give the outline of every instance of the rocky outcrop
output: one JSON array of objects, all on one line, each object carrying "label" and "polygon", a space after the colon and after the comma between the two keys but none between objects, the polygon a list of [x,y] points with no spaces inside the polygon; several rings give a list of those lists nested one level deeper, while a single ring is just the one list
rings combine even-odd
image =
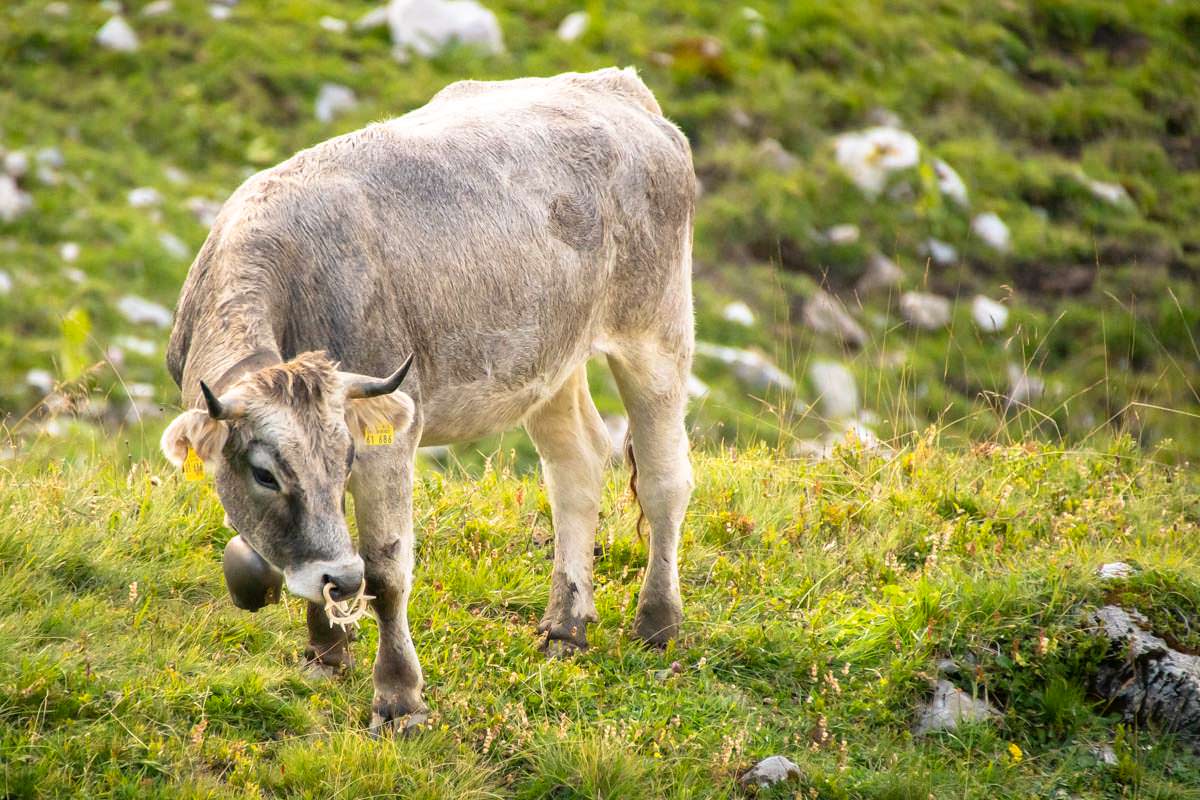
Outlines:
[{"label": "rocky outcrop", "polygon": [[1102,664],[1093,681],[1093,690],[1108,702],[1110,708],[1123,714],[1126,721],[1142,724],[1151,723],[1169,732],[1190,738],[1200,738],[1200,657],[1183,653],[1171,648],[1166,641],[1150,632],[1148,620],[1137,612],[1110,605],[1094,612],[1089,621],[1110,643],[1109,656]]}]

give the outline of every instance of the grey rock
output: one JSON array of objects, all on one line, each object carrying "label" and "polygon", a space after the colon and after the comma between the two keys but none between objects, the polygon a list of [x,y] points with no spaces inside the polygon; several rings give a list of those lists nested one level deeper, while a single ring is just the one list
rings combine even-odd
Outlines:
[{"label": "grey rock", "polygon": [[1008,398],[1008,407],[1027,405],[1037,402],[1045,394],[1045,384],[1044,380],[1015,364],[1009,364],[1008,369],[1009,385]]},{"label": "grey rock", "polygon": [[951,316],[951,302],[946,298],[927,293],[913,292],[906,292],[901,297],[899,303],[900,312],[908,324],[919,329],[932,331],[940,329],[949,324]]},{"label": "grey rock", "polygon": [[923,735],[936,731],[953,731],[963,722],[980,722],[989,720],[999,716],[999,711],[985,700],[973,697],[946,680],[938,680],[932,698],[921,712],[913,730],[915,735]]},{"label": "grey rock", "polygon": [[585,11],[577,11],[569,14],[561,21],[556,34],[562,41],[569,42],[573,42],[580,38],[587,28],[590,20],[589,14]]},{"label": "grey rock", "polygon": [[495,14],[474,0],[392,0],[388,6],[388,23],[394,45],[402,53],[412,52],[425,57],[434,55],[454,42],[475,47],[489,54],[503,53],[504,48],[501,30]]},{"label": "grey rock", "polygon": [[986,212],[978,215],[971,221],[971,229],[983,242],[997,252],[1004,253],[1010,249],[1011,241],[1011,235],[1008,227],[999,216],[992,212]]},{"label": "grey rock", "polygon": [[832,420],[853,418],[859,410],[859,397],[854,376],[843,364],[830,361],[814,361],[809,369],[809,378],[818,397],[823,415]]},{"label": "grey rock", "polygon": [[162,195],[158,190],[152,187],[138,187],[128,192],[127,199],[130,205],[136,208],[148,208],[160,206],[162,202]]},{"label": "grey rock", "polygon": [[867,268],[856,284],[856,291],[863,296],[876,291],[889,289],[900,284],[904,277],[903,271],[893,260],[879,253],[873,253],[868,260]]},{"label": "grey rock", "polygon": [[35,157],[38,164],[48,168],[59,169],[65,166],[65,159],[60,149],[56,147],[43,147],[36,152]]},{"label": "grey rock", "polygon": [[1006,326],[1008,319],[1009,312],[1006,306],[983,295],[977,295],[972,302],[972,318],[981,331],[988,333],[996,333],[1002,331]]},{"label": "grey rock", "polygon": [[173,317],[172,312],[164,306],[134,295],[126,295],[118,301],[117,308],[129,321],[135,324],[150,324],[162,328],[170,327]]},{"label": "grey rock", "polygon": [[703,342],[698,342],[696,346],[697,355],[715,359],[729,366],[736,377],[756,389],[780,389],[786,391],[794,389],[794,380],[762,355],[757,352]]},{"label": "grey rock", "polygon": [[805,324],[815,332],[836,337],[844,343],[854,347],[861,347],[867,340],[867,333],[849,313],[841,302],[828,293],[818,289],[805,304],[802,314]]},{"label": "grey rock", "polygon": [[136,52],[139,47],[139,40],[135,33],[123,17],[116,15],[108,20],[99,30],[96,35],[96,40],[98,44],[105,48],[119,52]]},{"label": "grey rock", "polygon": [[787,149],[777,140],[770,138],[766,138],[759,142],[756,148],[756,155],[760,161],[778,173],[785,174],[791,172],[799,166],[801,160]]},{"label": "grey rock", "polygon": [[947,266],[955,263],[958,259],[958,254],[957,250],[953,245],[935,238],[930,238],[924,243],[923,251],[931,257],[936,264],[943,266]]},{"label": "grey rock", "polygon": [[762,759],[738,779],[743,788],[766,788],[788,780],[799,779],[802,775],[799,766],[786,757],[777,755]]},{"label": "grey rock", "polygon": [[1121,579],[1129,577],[1134,573],[1133,567],[1125,562],[1112,562],[1101,565],[1097,571],[1098,576],[1103,580],[1108,580]]},{"label": "grey rock", "polygon": [[357,97],[353,90],[346,86],[334,83],[325,83],[320,86],[314,105],[314,112],[317,119],[322,122],[331,122],[335,117],[355,109],[358,103]]},{"label": "grey rock", "polygon": [[1109,605],[1092,614],[1089,621],[1099,633],[1110,641],[1109,657],[1102,663],[1093,681],[1094,692],[1108,701],[1109,708],[1121,712],[1127,722],[1143,724],[1152,723],[1167,731],[1191,738],[1200,738],[1200,657],[1173,650],[1164,640],[1149,631],[1149,622],[1140,613]]},{"label": "grey rock", "polygon": [[1116,766],[1119,762],[1118,756],[1111,744],[1104,744],[1102,745],[1094,746],[1090,748],[1091,754],[1099,761],[1106,766]]},{"label": "grey rock", "polygon": [[0,221],[7,222],[12,222],[32,208],[33,203],[31,195],[20,189],[15,179],[8,174],[0,173]]}]

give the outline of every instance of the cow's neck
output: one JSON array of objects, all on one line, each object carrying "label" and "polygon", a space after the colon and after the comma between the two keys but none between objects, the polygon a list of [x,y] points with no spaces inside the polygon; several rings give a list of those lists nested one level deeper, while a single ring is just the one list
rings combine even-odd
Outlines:
[{"label": "cow's neck", "polygon": [[216,325],[205,328],[199,337],[194,339],[189,349],[184,378],[185,393],[190,405],[197,406],[202,402],[198,382],[203,381],[218,395],[225,392],[243,376],[266,367],[283,362],[278,347],[266,326],[246,325],[244,318],[239,325],[225,327]]}]

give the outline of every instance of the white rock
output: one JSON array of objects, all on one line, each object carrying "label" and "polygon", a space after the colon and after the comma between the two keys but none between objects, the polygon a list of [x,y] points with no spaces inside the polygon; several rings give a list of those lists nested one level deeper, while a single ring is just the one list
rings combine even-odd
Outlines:
[{"label": "white rock", "polygon": [[14,284],[12,278],[6,271],[0,270],[0,295],[6,295],[11,293]]},{"label": "white rock", "polygon": [[830,361],[814,361],[809,368],[809,378],[817,395],[823,415],[829,420],[841,420],[853,418],[859,409],[859,397],[854,376],[843,364]]},{"label": "white rock", "polygon": [[56,169],[62,168],[65,164],[65,159],[61,151],[56,147],[43,147],[38,150],[35,155],[35,159],[39,165]]},{"label": "white rock", "polygon": [[190,249],[186,243],[178,237],[169,232],[163,232],[159,234],[158,240],[163,249],[174,258],[182,260],[189,258],[191,254]]},{"label": "white rock", "polygon": [[43,369],[32,369],[25,375],[25,383],[45,394],[50,393],[54,387],[54,380],[52,375],[47,371]]},{"label": "white rock", "polygon": [[947,266],[955,263],[958,259],[958,254],[956,249],[953,245],[935,238],[930,238],[926,240],[923,250],[933,259],[935,263],[943,266]]},{"label": "white rock", "polygon": [[612,460],[620,462],[624,457],[624,442],[628,429],[628,418],[620,415],[613,415],[602,418],[609,435]]},{"label": "white rock", "polygon": [[165,15],[170,13],[175,9],[172,0],[155,0],[142,8],[140,13],[144,16],[149,17],[156,17]]},{"label": "white rock", "polygon": [[161,206],[162,197],[159,191],[152,187],[138,187],[128,192],[127,199],[129,204],[136,208],[146,208]]},{"label": "white rock", "polygon": [[215,221],[221,209],[222,205],[220,202],[200,197],[190,197],[185,202],[185,206],[192,214],[198,222],[207,227],[211,227]]},{"label": "white rock", "polygon": [[983,242],[998,252],[1005,253],[1010,249],[1011,239],[1009,228],[995,213],[987,212],[975,216],[971,223],[971,229]]},{"label": "white rock", "polygon": [[693,374],[689,374],[686,386],[686,390],[689,397],[694,398],[701,398],[708,395],[710,388],[699,378]]},{"label": "white rock", "polygon": [[1115,766],[1119,764],[1119,759],[1112,745],[1108,744],[1104,744],[1099,746],[1094,746],[1090,748],[1091,754],[1105,766]]},{"label": "white rock", "polygon": [[850,245],[858,242],[860,235],[860,230],[858,226],[853,224],[845,223],[833,226],[825,232],[825,237],[831,244],[838,245]]},{"label": "white rock", "polygon": [[1084,184],[1094,196],[1113,205],[1124,205],[1132,202],[1127,190],[1121,184],[1084,178]]},{"label": "white rock", "polygon": [[174,165],[166,165],[163,169],[164,177],[172,184],[178,186],[183,185],[189,182],[189,177],[186,172]]},{"label": "white rock", "polygon": [[800,768],[794,762],[783,756],[775,755],[762,760],[756,764],[739,779],[740,784],[744,787],[766,788],[785,781],[800,778],[802,774]]},{"label": "white rock", "polygon": [[394,44],[400,51],[411,51],[422,56],[432,56],[453,42],[473,46],[491,54],[497,54],[504,51],[501,29],[495,14],[474,0],[391,0],[388,6],[388,22]]},{"label": "white rock", "polygon": [[158,347],[156,343],[149,340],[131,336],[119,336],[114,339],[114,344],[126,351],[132,352],[147,357],[152,357],[157,353]]},{"label": "white rock", "polygon": [[972,317],[977,326],[983,331],[989,333],[996,333],[1003,330],[1007,324],[1009,312],[1006,306],[983,295],[977,295],[972,301]]},{"label": "white rock", "polygon": [[318,22],[321,28],[332,33],[345,33],[349,27],[348,23],[342,19],[330,16],[322,16]]},{"label": "white rock", "polygon": [[354,28],[359,31],[364,31],[371,30],[383,27],[388,24],[388,10],[387,6],[379,6],[360,17],[354,24]]},{"label": "white rock", "polygon": [[894,172],[916,166],[919,159],[919,144],[911,134],[896,127],[881,126],[839,135],[834,139],[835,157],[839,165],[859,188],[868,196],[874,198],[882,191],[889,176]]},{"label": "white rock", "polygon": [[1127,578],[1133,575],[1134,571],[1132,566],[1124,562],[1113,562],[1102,565],[1097,571],[1098,576],[1103,580],[1111,580]]},{"label": "white rock", "polygon": [[100,29],[96,35],[96,41],[103,47],[120,52],[136,52],[139,47],[138,37],[123,17],[118,15],[110,18]]},{"label": "white rock", "polygon": [[65,242],[60,245],[59,252],[61,259],[68,263],[74,263],[80,255],[81,249],[78,243],[74,242]]},{"label": "white rock", "polygon": [[13,177],[7,174],[0,174],[0,221],[7,222],[13,221],[32,208],[33,203],[31,195],[21,190]]},{"label": "white rock", "polygon": [[722,317],[726,320],[748,327],[753,326],[756,320],[755,315],[748,305],[740,300],[727,304],[722,311]]},{"label": "white rock", "polygon": [[946,298],[931,294],[909,291],[900,296],[899,308],[902,315],[911,326],[925,330],[937,330],[949,324],[951,317],[951,302]]},{"label": "white rock", "polygon": [[922,711],[914,728],[914,734],[919,736],[936,731],[954,731],[961,722],[980,722],[989,720],[999,716],[999,712],[985,700],[975,698],[959,689],[947,680],[938,680],[932,700]]},{"label": "white rock", "polygon": [[868,267],[856,284],[856,291],[863,295],[879,290],[889,289],[896,286],[902,281],[904,276],[903,272],[897,264],[889,258],[879,253],[873,253],[868,259]]},{"label": "white rock", "polygon": [[730,366],[732,371],[739,379],[757,389],[780,389],[786,391],[794,390],[794,380],[763,356],[756,352],[698,341],[695,352],[701,356],[713,358]]},{"label": "white rock", "polygon": [[1008,399],[1008,405],[1026,405],[1034,403],[1042,397],[1045,392],[1045,383],[1041,378],[1031,374],[1016,364],[1009,364],[1008,369],[1009,384]]},{"label": "white rock", "polygon": [[15,150],[7,153],[4,157],[4,169],[6,173],[16,179],[19,179],[27,174],[29,167],[30,159],[25,151]]},{"label": "white rock", "polygon": [[86,280],[87,276],[84,272],[76,268],[68,268],[63,270],[64,276],[76,284],[83,284]]},{"label": "white rock", "polygon": [[117,305],[119,311],[131,322],[137,324],[151,324],[161,328],[169,327],[173,317],[171,311],[161,305],[134,295],[126,295],[120,299]]},{"label": "white rock", "polygon": [[756,158],[780,174],[787,174],[796,169],[801,163],[799,158],[785,148],[778,140],[771,138],[765,138],[758,143],[755,149]]},{"label": "white rock", "polygon": [[208,9],[210,17],[217,21],[224,21],[229,19],[232,15],[232,9],[228,6],[217,4],[211,4]]},{"label": "white rock", "polygon": [[357,106],[357,98],[353,90],[343,85],[332,83],[325,83],[320,86],[315,103],[315,117],[322,122],[329,122],[339,115],[352,110]]},{"label": "white rock", "polygon": [[51,2],[46,5],[43,10],[48,15],[62,17],[70,15],[70,5],[66,2],[57,1]]},{"label": "white rock", "polygon": [[805,303],[802,314],[804,322],[809,328],[820,334],[835,336],[843,342],[854,347],[861,347],[867,340],[867,333],[849,313],[841,302],[827,292],[818,289]]},{"label": "white rock", "polygon": [[965,208],[969,206],[969,199],[967,189],[959,174],[945,162],[936,158],[933,163],[933,168],[941,194],[949,198],[961,207]]},{"label": "white rock", "polygon": [[586,30],[590,20],[589,13],[582,11],[577,11],[569,14],[562,20],[557,30],[557,35],[559,39],[568,42],[575,42]]}]

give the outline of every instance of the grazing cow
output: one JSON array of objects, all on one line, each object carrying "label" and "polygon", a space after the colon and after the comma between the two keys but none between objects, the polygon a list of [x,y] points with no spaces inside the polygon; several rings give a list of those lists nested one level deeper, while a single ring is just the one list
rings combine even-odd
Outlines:
[{"label": "grazing cow", "polygon": [[[585,364],[591,354],[605,354],[627,409],[639,500],[650,525],[649,559],[634,621],[637,636],[658,646],[676,636],[682,618],[676,551],[692,484],[684,419],[693,337],[691,249],[695,180],[688,143],[633,71],[610,68],[586,74],[450,85],[413,113],[326,141],[248,179],[224,205],[184,284],[166,361],[188,407],[163,433],[163,451],[178,465],[192,449],[208,465],[230,525],[308,601],[309,664],[337,668],[350,664],[346,633],[328,625],[322,590],[346,598],[366,583],[380,627],[371,721],[374,730],[422,708],[422,675],[406,618],[413,566],[412,481],[417,447],[475,439],[523,424],[540,453],[553,515],[555,546],[549,601],[539,627],[554,650],[587,647],[586,626],[595,619],[591,558],[610,440],[588,391]],[[354,495],[361,557],[352,543],[344,516],[344,490]],[[369,447],[363,433],[383,421],[394,429],[393,443]],[[399,366],[410,353],[416,358],[401,392]]]}]

